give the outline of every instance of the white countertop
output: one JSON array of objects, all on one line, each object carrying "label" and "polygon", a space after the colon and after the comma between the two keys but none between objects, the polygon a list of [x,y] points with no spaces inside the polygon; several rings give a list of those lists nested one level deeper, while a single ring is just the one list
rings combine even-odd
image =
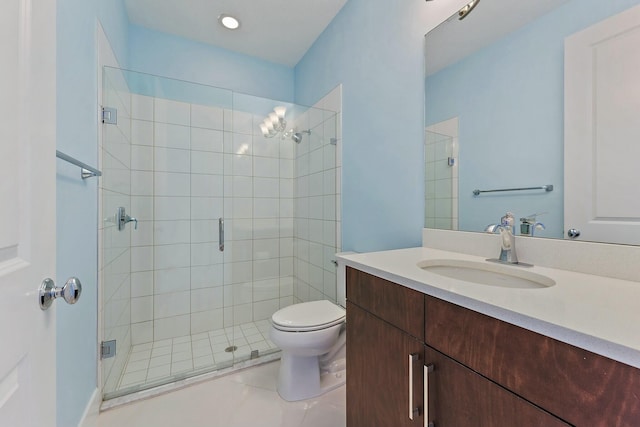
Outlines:
[{"label": "white countertop", "polygon": [[[482,285],[446,277],[419,268],[416,263],[429,259],[454,259],[485,262],[485,258],[423,247],[337,256],[346,265],[467,308],[611,358],[640,369],[640,285],[635,282],[550,268],[535,266],[525,270],[549,277],[556,282],[555,286],[535,289],[515,289]],[[524,268],[508,266],[515,269]]]}]

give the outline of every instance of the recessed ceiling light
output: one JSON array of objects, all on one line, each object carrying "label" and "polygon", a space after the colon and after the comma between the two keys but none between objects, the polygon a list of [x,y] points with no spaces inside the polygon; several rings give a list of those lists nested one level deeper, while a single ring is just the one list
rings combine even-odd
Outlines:
[{"label": "recessed ceiling light", "polygon": [[233,30],[239,28],[240,24],[239,20],[236,18],[230,15],[226,14],[223,14],[219,16],[218,20],[222,26],[228,29]]}]

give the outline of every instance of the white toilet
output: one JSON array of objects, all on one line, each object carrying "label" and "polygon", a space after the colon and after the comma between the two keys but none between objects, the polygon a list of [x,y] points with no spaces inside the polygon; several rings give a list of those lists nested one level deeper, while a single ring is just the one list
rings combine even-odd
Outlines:
[{"label": "white toilet", "polygon": [[[334,389],[346,382],[346,339],[345,308],[326,300],[321,300],[296,304],[284,308],[273,314],[270,338],[282,351],[277,389],[281,397],[288,401],[297,401],[315,397]],[[344,266],[339,265],[337,278],[338,294],[338,303],[345,306],[345,289]]]}]

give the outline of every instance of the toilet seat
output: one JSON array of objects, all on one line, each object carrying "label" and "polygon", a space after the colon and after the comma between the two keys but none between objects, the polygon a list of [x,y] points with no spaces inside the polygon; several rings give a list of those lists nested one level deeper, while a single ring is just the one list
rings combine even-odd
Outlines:
[{"label": "toilet seat", "polygon": [[272,323],[275,328],[282,331],[297,332],[315,331],[328,328],[344,322],[346,316],[344,309],[329,301],[324,300],[296,304],[283,308],[272,315]]}]

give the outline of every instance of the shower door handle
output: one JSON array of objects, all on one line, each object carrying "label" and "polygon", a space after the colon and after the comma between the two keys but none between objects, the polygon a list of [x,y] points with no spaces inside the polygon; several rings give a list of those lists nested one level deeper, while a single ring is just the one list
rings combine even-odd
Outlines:
[{"label": "shower door handle", "polygon": [[219,218],[219,251],[223,252],[224,250],[224,220],[221,216],[221,218]]}]

